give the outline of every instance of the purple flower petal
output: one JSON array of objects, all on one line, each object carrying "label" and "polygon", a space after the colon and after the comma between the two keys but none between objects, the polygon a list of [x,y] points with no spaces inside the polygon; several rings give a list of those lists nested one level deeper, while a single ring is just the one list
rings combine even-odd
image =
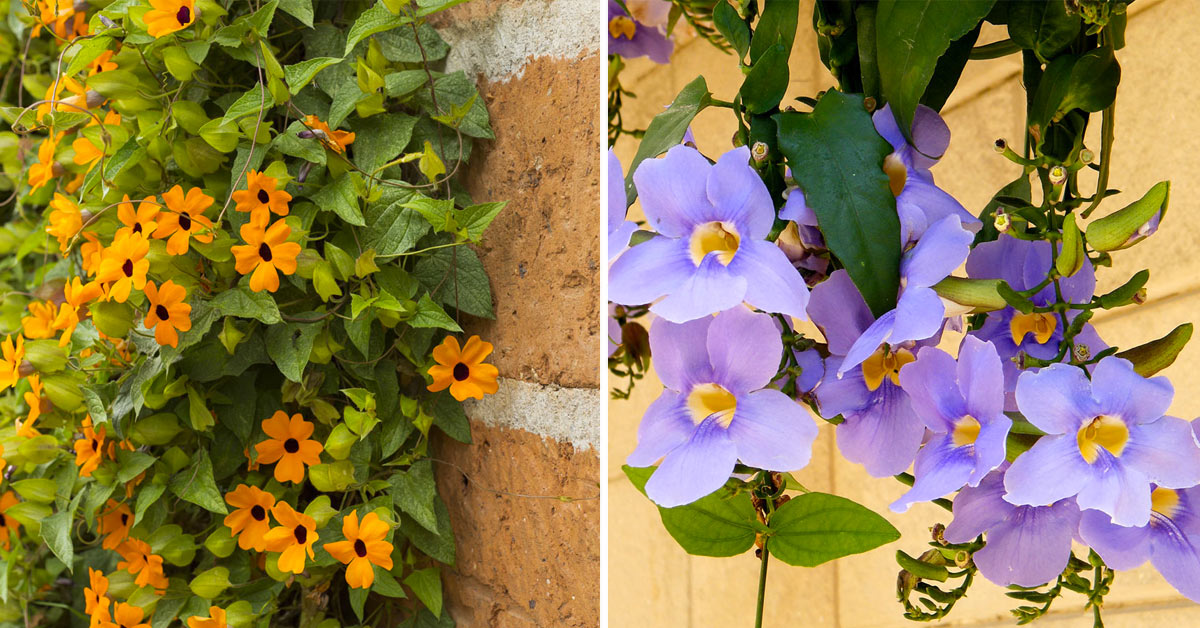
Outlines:
[{"label": "purple flower petal", "polygon": [[813,209],[806,204],[806,198],[802,190],[798,188],[793,188],[789,190],[784,207],[780,210],[778,215],[780,219],[794,221],[799,225],[815,227],[818,226],[818,222],[817,217]]},{"label": "purple flower petal", "polygon": [[627,208],[622,166],[614,151],[610,149],[608,153],[608,230],[611,234],[626,219]]},{"label": "purple flower petal", "polygon": [[[979,243],[971,250],[966,263],[966,269],[969,277],[980,279],[1003,279],[1016,290],[1023,290],[1029,288],[1024,283],[1022,270],[1028,243],[1002,233],[997,240]],[[1048,264],[1043,271],[1048,270]]]},{"label": "purple flower petal", "polygon": [[824,361],[821,356],[819,351],[813,348],[796,353],[797,365],[803,370],[795,383],[801,392],[811,392],[823,378],[825,373]]},{"label": "purple flower petal", "polygon": [[1120,570],[1134,569],[1147,561],[1150,556],[1150,543],[1151,533],[1148,526],[1132,527],[1120,526],[1113,523],[1108,515],[1098,510],[1084,510],[1081,515],[1079,534],[1083,541],[1096,551],[1110,568]]},{"label": "purple flower petal", "polygon": [[756,171],[749,165],[750,151],[748,147],[743,146],[723,154],[712,168],[707,181],[707,194],[710,201],[726,221],[730,221],[746,229],[741,235],[742,239],[761,240],[770,233],[775,217],[774,206],[770,193]]},{"label": "purple flower petal", "polygon": [[1200,481],[1200,446],[1197,442],[1190,423],[1179,418],[1166,416],[1154,422],[1131,426],[1129,440],[1121,457],[1123,462],[1140,471],[1156,484],[1169,488],[1181,489],[1197,485]]},{"label": "purple flower petal", "polygon": [[954,420],[968,413],[966,403],[952,380],[957,366],[953,357],[936,347],[924,347],[918,352],[916,361],[903,367],[899,375],[901,386],[909,395],[913,409],[927,427],[934,432],[945,434],[954,430]]},{"label": "purple flower petal", "polygon": [[626,460],[627,464],[636,467],[648,467],[670,452],[688,442],[696,428],[686,405],[686,395],[666,390],[647,409],[638,428],[638,445]]},{"label": "purple flower petal", "polygon": [[871,404],[859,412],[844,415],[846,421],[839,425],[836,431],[836,440],[842,454],[849,460],[863,465],[871,476],[878,477],[890,476],[904,471],[911,464],[923,440],[925,428],[913,411],[907,394],[899,387],[885,381],[871,396]]},{"label": "purple flower petal", "polygon": [[619,257],[609,269],[609,298],[612,302],[625,305],[640,305],[652,302],[656,299],[670,293],[696,273],[696,267],[689,255],[686,241],[662,237],[655,237],[631,248]]},{"label": "purple flower petal", "polygon": [[890,103],[872,114],[872,121],[876,129],[877,133],[891,144],[894,151],[899,151],[907,146],[907,142],[890,108]]},{"label": "purple flower petal", "polygon": [[688,393],[695,384],[712,382],[714,377],[706,346],[709,327],[714,319],[709,316],[680,324],[659,319],[652,324],[649,336],[651,352],[657,376],[667,389],[683,393]]},{"label": "purple flower petal", "polygon": [[811,457],[812,444],[818,433],[817,427],[802,407],[782,393],[772,389],[766,389],[739,396],[736,410],[729,428],[729,435],[736,445],[739,459],[747,465],[768,470],[787,471],[801,469],[807,465]]},{"label": "purple flower petal", "polygon": [[[675,285],[664,299],[651,306],[650,310],[661,317],[674,322],[682,322],[706,316],[729,309],[743,302],[747,288],[747,278],[732,273],[729,268],[721,264],[717,256],[709,254],[687,279]],[[610,299],[614,283],[610,278]],[[628,253],[617,260],[619,264]],[[633,248],[631,252],[645,244]]]},{"label": "purple flower petal", "polygon": [[970,542],[979,535],[1001,522],[1017,508],[1003,499],[1003,472],[995,471],[986,476],[977,487],[963,488],[955,497],[953,503],[953,519],[944,532],[944,538],[951,543],[957,544]]},{"label": "purple flower petal", "polygon": [[915,483],[907,492],[890,505],[891,510],[898,512],[906,512],[912,503],[927,501],[939,498],[963,487],[971,476],[975,466],[975,462],[966,449],[961,447],[954,447],[950,437],[942,434],[929,442],[917,453],[914,468]]},{"label": "purple flower petal", "polygon": [[962,227],[960,219],[956,216],[948,216],[932,224],[915,246],[904,254],[901,263],[901,273],[907,282],[907,288],[932,286],[948,276],[965,261],[969,253],[973,235]]},{"label": "purple flower petal", "polygon": [[1006,492],[1005,499],[1012,504],[1042,506],[1078,494],[1093,474],[1079,452],[1075,433],[1063,436],[1043,436],[1027,451],[1017,457],[1005,474],[1004,481]]},{"label": "purple flower petal", "polygon": [[829,420],[838,415],[861,411],[868,406],[873,395],[867,388],[860,369],[853,369],[840,378],[834,375],[839,367],[841,359],[830,357],[826,365],[826,376],[816,388],[815,392],[821,415]]},{"label": "purple flower petal", "polygon": [[1164,415],[1173,398],[1173,387],[1166,377],[1145,378],[1135,372],[1131,362],[1111,355],[1097,363],[1092,374],[1092,395],[1106,414],[1118,415],[1129,425],[1144,423],[1156,420]]},{"label": "purple flower petal", "polygon": [[795,318],[807,320],[806,310],[809,299],[809,292],[804,280],[788,260],[786,254],[772,243],[762,240],[751,240],[743,239],[729,267],[729,272],[745,278],[746,284],[744,300],[755,307],[768,312],[779,313]]},{"label": "purple flower petal", "polygon": [[949,216],[956,216],[960,221],[963,228],[972,233],[978,232],[982,226],[981,221],[970,213],[955,199],[948,193],[935,185],[931,176],[919,171],[909,170],[904,190],[896,198],[898,212],[914,214],[919,212],[922,228],[911,233],[910,238],[923,238],[926,228]]},{"label": "purple flower petal", "polygon": [[[656,63],[663,64],[668,63],[673,49],[673,43],[661,29],[635,21],[636,30],[632,39],[624,37],[614,37],[609,32],[608,43],[608,53],[618,55],[627,58],[646,56]],[[614,0],[609,0],[608,13],[609,22],[616,16],[629,16]]]},{"label": "purple flower petal", "polygon": [[1074,366],[1062,364],[1054,364],[1034,372],[1026,372],[1021,375],[1016,385],[1016,398],[1018,406],[1029,422],[1047,434],[1068,434],[1072,440],[1083,422],[1101,414],[1091,396],[1091,384],[1082,370]]},{"label": "purple flower petal", "polygon": [[886,340],[894,346],[905,342],[930,338],[940,332],[945,315],[945,305],[933,289],[919,286],[910,286],[901,294],[896,306],[893,326]]},{"label": "purple flower petal", "polygon": [[631,237],[638,229],[638,225],[630,221],[621,221],[616,228],[608,233],[608,257],[610,261],[623,252],[627,247]]},{"label": "purple flower petal", "polygon": [[1067,565],[1071,552],[1071,542],[1077,526],[1079,511],[1071,501],[1063,501],[1048,507],[1019,507],[1004,524],[995,526],[987,532],[987,546],[973,555],[973,560],[987,579],[998,585],[1036,586],[1050,581],[1057,577]]},{"label": "purple flower petal", "polygon": [[1163,527],[1155,536],[1155,541],[1151,547],[1151,562],[1169,584],[1192,601],[1200,603],[1200,552],[1196,549],[1200,541],[1200,536],[1181,533],[1178,529]]},{"label": "purple flower petal", "polygon": [[[1124,526],[1143,526],[1149,521],[1151,510],[1151,498],[1150,481],[1143,473],[1127,465],[1114,460],[1107,468],[1096,469],[1104,463],[1102,461],[1086,472],[1087,481],[1080,489],[1076,498],[1080,509],[1096,509],[1111,515],[1114,523]],[[1063,436],[1058,438],[1075,440],[1074,436]],[[1052,471],[1047,477],[1058,478]]]},{"label": "purple flower petal", "polygon": [[966,336],[960,348],[956,369],[959,388],[972,414],[977,417],[993,417],[1003,414],[1004,398],[1004,380],[1001,361],[995,346],[972,336]]},{"label": "purple flower petal", "polygon": [[668,453],[662,463],[646,483],[645,488],[647,496],[658,505],[669,508],[690,503],[719,489],[729,477],[737,461],[737,449],[728,432],[715,417],[706,419],[696,428],[688,442]]},{"label": "purple flower petal", "polygon": [[1006,457],[1006,441],[1012,425],[1011,419],[1001,414],[981,423],[980,431],[973,446],[974,452],[975,469],[968,480],[968,485],[976,485],[990,472],[1003,464]]},{"label": "purple flower petal", "polygon": [[674,238],[689,238],[695,225],[715,220],[715,212],[706,194],[707,182],[712,166],[696,149],[686,146],[678,145],[673,147],[661,158],[644,160],[638,167],[633,176],[647,221],[659,233]]},{"label": "purple flower petal", "polygon": [[846,353],[838,371],[839,376],[860,365],[868,358],[891,336],[897,315],[895,309],[883,314],[880,318],[874,321],[858,338]]},{"label": "purple flower petal", "polygon": [[874,321],[870,311],[846,270],[838,270],[833,273],[823,282],[813,288],[807,311],[809,315],[825,337],[831,354],[842,356],[846,355],[857,339]]},{"label": "purple flower petal", "polygon": [[770,315],[753,313],[745,307],[737,306],[718,315],[709,328],[706,342],[707,354],[712,365],[713,381],[736,395],[759,389],[768,385],[776,373],[783,354],[783,346],[779,330]]},{"label": "purple flower petal", "polygon": [[945,153],[949,146],[951,135],[948,126],[937,112],[925,105],[919,105],[914,113],[911,132],[915,150],[912,159],[917,168],[926,170],[932,167]]}]

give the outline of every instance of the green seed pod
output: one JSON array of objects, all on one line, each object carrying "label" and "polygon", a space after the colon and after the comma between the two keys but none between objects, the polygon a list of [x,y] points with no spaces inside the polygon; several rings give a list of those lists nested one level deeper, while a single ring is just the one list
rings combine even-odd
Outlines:
[{"label": "green seed pod", "polygon": [[163,412],[148,416],[138,420],[130,430],[130,436],[133,441],[141,445],[163,445],[170,442],[181,430],[178,418],[175,414]]},{"label": "green seed pod", "polygon": [[217,566],[203,572],[194,578],[189,585],[190,590],[197,596],[210,600],[218,596],[230,586],[228,568]]},{"label": "green seed pod", "polygon": [[73,413],[83,408],[83,397],[81,391],[84,381],[79,372],[61,372],[45,375],[41,378],[45,393],[55,407],[67,413]]},{"label": "green seed pod", "polygon": [[215,556],[219,558],[225,558],[231,555],[237,546],[236,540],[231,534],[229,528],[222,525],[215,529],[207,538],[204,543],[204,547]]},{"label": "green seed pod", "polygon": [[325,451],[336,460],[344,460],[349,456],[351,448],[358,439],[344,423],[340,423],[335,426],[324,444]]},{"label": "green seed pod", "polygon": [[112,338],[124,338],[132,326],[133,314],[132,307],[127,303],[118,303],[114,301],[96,303],[89,307],[93,322],[99,331]]},{"label": "green seed pod", "polygon": [[64,368],[67,362],[67,353],[64,347],[59,347],[57,340],[33,340],[25,343],[25,357],[39,373],[50,373],[60,371]]}]

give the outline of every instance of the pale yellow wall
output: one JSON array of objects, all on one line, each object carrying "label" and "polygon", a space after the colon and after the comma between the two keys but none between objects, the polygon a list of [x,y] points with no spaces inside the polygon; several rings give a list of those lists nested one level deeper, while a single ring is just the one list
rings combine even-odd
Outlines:
[{"label": "pale yellow wall", "polygon": [[[1181,322],[1200,320],[1200,215],[1194,208],[1200,189],[1200,127],[1193,110],[1200,101],[1200,63],[1188,51],[1200,49],[1200,17],[1192,0],[1140,0],[1132,6],[1126,49],[1117,53],[1124,72],[1118,102],[1115,162],[1109,186],[1128,191],[1127,197],[1106,202],[1107,211],[1118,208],[1159,180],[1172,179],[1172,202],[1163,231],[1133,249],[1119,254],[1115,268],[1100,270],[1100,290],[1116,286],[1143,266],[1152,269],[1148,304],[1096,317],[1098,330],[1107,341],[1126,348],[1160,336]],[[610,498],[610,626],[698,628],[752,625],[758,564],[752,554],[732,559],[689,558],[663,530],[654,507],[630,486],[619,468],[636,443],[636,428],[642,412],[662,388],[651,375],[628,402],[610,402],[609,494]],[[807,487],[850,497],[885,515],[904,535],[898,543],[811,570],[771,563],[765,625],[773,627],[814,626],[910,626],[894,597],[895,549],[922,552],[930,524],[949,521],[948,513],[933,505],[918,505],[902,516],[886,508],[904,489],[892,479],[872,479],[859,467],[836,455],[832,428],[823,424],[811,464],[797,475]],[[977,214],[997,188],[1016,176],[1015,167],[989,149],[996,137],[1018,140],[1023,119],[1023,92],[1018,84],[1019,60],[1014,56],[998,60],[970,62],[958,90],[943,113],[954,135],[949,152],[933,172],[939,183]],[[700,40],[683,43],[668,67],[633,60],[622,81],[639,96],[624,107],[626,121],[642,127],[688,82],[703,72],[716,98],[731,99],[742,81],[736,63]],[[1119,574],[1105,609],[1106,626],[1200,626],[1200,607],[1181,597],[1149,567]],[[981,579],[942,626],[1011,626],[1008,609],[1017,605],[995,586]],[[1166,373],[1176,386],[1173,414],[1191,419],[1200,415],[1200,341],[1195,341]],[[793,55],[791,95],[812,95],[833,83],[816,56],[813,34],[802,27]],[[713,157],[728,149],[734,123],[726,110],[704,111],[693,126],[700,150]],[[1091,626],[1079,596],[1068,593],[1038,625]],[[636,144],[624,138],[616,149],[623,164],[629,164]],[[801,16],[811,15],[811,0],[802,3]]]}]

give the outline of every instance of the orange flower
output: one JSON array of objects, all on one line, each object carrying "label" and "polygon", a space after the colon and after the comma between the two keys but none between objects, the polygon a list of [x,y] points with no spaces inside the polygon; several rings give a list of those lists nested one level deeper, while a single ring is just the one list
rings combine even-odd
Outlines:
[{"label": "orange flower", "polygon": [[98,533],[105,536],[102,544],[102,548],[111,550],[116,548],[127,538],[134,522],[134,514],[128,505],[109,498],[107,502],[105,512],[99,516]]},{"label": "orange flower", "polygon": [[175,186],[162,195],[164,203],[169,211],[164,211],[160,214],[157,227],[153,234],[154,239],[168,238],[166,252],[173,255],[182,255],[188,252],[190,239],[194,237],[199,242],[207,243],[213,240],[213,223],[202,214],[214,201],[213,197],[206,195],[198,188],[190,188],[185,196],[180,184]]},{"label": "orange flower", "polygon": [[296,511],[286,502],[280,501],[272,508],[272,513],[281,525],[268,531],[264,537],[268,550],[281,553],[278,562],[279,571],[299,574],[303,572],[305,564],[305,552],[310,560],[315,558],[313,544],[318,538],[314,519]]},{"label": "orange flower", "polygon": [[258,456],[258,462],[265,464],[278,463],[274,470],[274,476],[277,481],[298,483],[304,481],[305,465],[320,465],[320,455],[324,448],[320,442],[309,439],[315,429],[313,423],[305,421],[300,414],[293,414],[290,420],[284,411],[276,411],[273,416],[261,423],[262,428],[269,438],[255,445]]},{"label": "orange flower", "polygon": [[389,525],[381,520],[374,511],[364,515],[360,526],[357,509],[343,519],[343,534],[346,540],[324,544],[324,549],[337,560],[348,565],[345,578],[351,588],[369,588],[374,582],[374,565],[378,565],[389,571],[393,565],[392,557],[393,545],[385,540],[390,530]]},{"label": "orange flower", "polygon": [[108,299],[121,303],[127,300],[132,289],[143,290],[147,281],[146,276],[150,263],[146,256],[149,251],[149,242],[144,234],[136,233],[114,238],[112,245],[103,251],[101,261],[97,271],[97,281],[108,284],[107,295]]},{"label": "orange flower", "polygon": [[226,611],[216,606],[211,606],[209,610],[209,618],[204,618],[193,616],[187,619],[187,624],[188,628],[227,628]]},{"label": "orange flower", "polygon": [[51,301],[42,302],[34,301],[27,306],[31,316],[21,318],[22,334],[28,339],[43,339],[52,338],[55,334],[52,326],[56,313],[56,307]]},{"label": "orange flower", "polygon": [[[104,149],[95,145],[90,139],[81,134],[71,143],[75,153],[72,161],[77,165],[88,165],[90,169],[104,154]],[[102,121],[94,117],[85,127],[91,127],[101,125],[119,125],[121,121],[121,116],[114,111],[108,111]],[[111,50],[107,54],[112,55]]]},{"label": "orange flower", "polygon": [[485,394],[494,394],[498,388],[497,380],[498,370],[494,365],[481,363],[492,352],[493,347],[490,343],[481,341],[477,335],[472,335],[461,350],[457,339],[448,335],[440,346],[434,348],[432,355],[437,364],[429,368],[427,372],[434,379],[427,389],[436,393],[449,387],[451,395],[460,402],[468,398],[482,399]]},{"label": "orange flower", "polygon": [[148,196],[139,202],[136,211],[127,194],[117,208],[118,219],[124,226],[117,230],[115,237],[133,233],[150,234],[158,227],[156,220],[160,211],[159,205],[154,196]]},{"label": "orange flower", "polygon": [[60,305],[58,314],[53,325],[54,329],[61,330],[62,335],[59,341],[59,346],[65,346],[70,342],[74,330],[83,316],[86,316],[86,304],[102,296],[103,292],[102,285],[95,281],[84,284],[79,277],[73,277],[71,282],[64,286],[64,295],[65,301]]},{"label": "orange flower", "polygon": [[102,608],[107,611],[109,603],[107,596],[109,582],[106,576],[100,571],[89,567],[88,571],[90,587],[85,587],[85,613],[90,615]]},{"label": "orange flower", "polygon": [[88,75],[89,77],[102,72],[113,70],[118,68],[118,64],[112,61],[115,51],[111,50],[106,50],[94,59],[88,66]]},{"label": "orange flower", "polygon": [[103,450],[106,432],[106,425],[101,425],[99,430],[94,430],[90,415],[85,417],[82,426],[83,438],[75,441],[73,447],[76,453],[76,465],[80,466],[79,473],[80,477],[90,477],[92,473],[103,462]]},{"label": "orange flower", "polygon": [[340,153],[344,153],[347,146],[354,142],[355,138],[355,133],[342,131],[334,131],[324,122],[320,120],[314,115],[308,115],[305,120],[305,124],[311,131],[312,136],[317,138],[328,148]]},{"label": "orange flower", "polygon": [[243,275],[253,272],[249,284],[252,291],[259,292],[265,289],[270,292],[276,291],[279,286],[278,272],[288,275],[295,273],[297,266],[296,258],[302,249],[298,243],[286,241],[292,231],[284,220],[279,220],[269,227],[264,229],[266,223],[258,224],[253,220],[240,228],[240,234],[247,244],[230,247],[236,261],[236,271]]},{"label": "orange flower", "polygon": [[247,471],[257,471],[259,468],[259,463],[256,458],[252,457],[249,447],[245,447],[243,453],[247,460]]},{"label": "orange flower", "polygon": [[144,292],[148,300],[147,313],[144,324],[147,329],[154,328],[156,341],[161,345],[178,346],[178,331],[187,331],[191,329],[191,322],[190,318],[191,306],[185,302],[186,290],[169,279],[159,287],[149,281],[145,284]]},{"label": "orange flower", "polygon": [[0,392],[15,385],[21,377],[20,367],[25,355],[23,336],[18,334],[14,343],[12,335],[7,336],[3,343],[0,343],[0,349],[3,355],[3,359],[0,363]]},{"label": "orange flower", "polygon": [[61,132],[58,136],[45,138],[39,146],[37,155],[39,160],[29,168],[27,180],[33,190],[37,190],[51,181],[55,178],[56,165],[60,174],[62,170],[55,161],[55,152],[62,136]]},{"label": "orange flower", "polygon": [[2,445],[0,445],[0,475],[6,469],[7,465],[7,461],[3,457],[4,449]]},{"label": "orange flower", "polygon": [[[40,434],[33,426],[42,413],[49,411],[50,407],[49,401],[41,396],[43,388],[39,376],[35,373],[28,377],[31,390],[23,394],[23,399],[29,407],[29,413],[24,421],[18,421],[17,435],[26,438],[34,438]],[[2,446],[0,446],[0,453],[4,452]]]},{"label": "orange flower", "polygon": [[159,38],[184,29],[191,25],[197,19],[193,0],[149,0],[153,8],[145,14],[144,19],[148,34],[155,38]]},{"label": "orange flower", "polygon": [[15,538],[20,526],[19,522],[10,516],[5,514],[8,509],[19,502],[15,493],[11,489],[0,496],[0,547],[6,550],[10,549],[12,540]]},{"label": "orange flower", "polygon": [[165,590],[168,585],[168,581],[163,572],[163,558],[152,553],[151,547],[144,541],[130,537],[119,545],[116,550],[123,560],[117,563],[117,569],[124,569],[135,576],[135,584],[140,587],[149,585],[159,590]]},{"label": "orange flower", "polygon": [[253,549],[260,552],[267,550],[263,539],[270,526],[268,514],[276,502],[273,495],[256,487],[241,484],[225,496],[225,501],[237,509],[224,517],[224,523],[237,538],[239,547],[244,550]]},{"label": "orange flower", "polygon": [[57,239],[62,253],[66,253],[73,238],[83,228],[83,216],[81,211],[72,199],[56,192],[50,203],[52,210],[48,218],[49,223],[45,231]]},{"label": "orange flower", "polygon": [[142,608],[123,602],[117,602],[113,614],[112,621],[102,622],[98,623],[98,628],[151,628],[151,625],[142,621],[144,617],[144,612]]},{"label": "orange flower", "polygon": [[[82,112],[88,108],[87,97],[87,91],[84,86],[74,79],[67,76],[60,76],[48,86],[44,98],[45,102],[37,107],[36,119],[40,122],[47,113],[57,111]],[[64,90],[70,92],[75,95],[65,98],[60,98]]]},{"label": "orange flower", "polygon": [[285,190],[277,189],[277,180],[257,171],[251,170],[247,176],[247,189],[233,192],[231,196],[236,205],[235,210],[243,212],[251,212],[251,221],[261,224],[266,224],[269,218],[268,213],[273,212],[280,216],[286,216],[289,212],[288,204],[293,197]]},{"label": "orange flower", "polygon": [[84,231],[79,234],[83,237],[84,241],[79,248],[81,259],[81,266],[88,276],[93,276],[98,269],[102,258],[102,253],[105,247],[96,234],[90,231]]}]

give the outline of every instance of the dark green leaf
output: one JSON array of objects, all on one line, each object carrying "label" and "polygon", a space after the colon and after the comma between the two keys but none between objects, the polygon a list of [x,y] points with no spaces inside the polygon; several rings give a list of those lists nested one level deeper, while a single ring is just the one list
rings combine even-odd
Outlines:
[{"label": "dark green leaf", "polygon": [[417,211],[403,206],[404,201],[397,201],[387,205],[376,203],[368,207],[366,214],[368,224],[365,230],[363,243],[365,247],[374,249],[379,257],[395,256],[409,251],[429,230],[429,224]]},{"label": "dark green leaf", "polygon": [[436,328],[443,329],[453,332],[462,332],[461,327],[436,303],[427,294],[423,294],[417,306],[416,313],[406,322],[411,326],[417,328]]},{"label": "dark green leaf", "polygon": [[414,267],[413,275],[431,291],[431,296],[444,305],[470,315],[490,319],[494,317],[490,286],[487,275],[475,252],[467,246],[457,246],[438,250],[427,256],[422,256]]},{"label": "dark green leaf", "polygon": [[468,239],[474,242],[479,241],[484,232],[503,208],[507,205],[507,201],[485,203],[469,206],[457,212],[456,221],[461,229],[465,230]]},{"label": "dark green leaf", "polygon": [[822,493],[805,493],[793,498],[781,506],[770,519],[770,527],[773,532],[767,547],[773,555],[789,565],[813,567],[835,559],[864,552],[899,539],[901,534],[883,517],[849,499]]},{"label": "dark green leaf", "polygon": [[423,527],[431,532],[437,532],[437,520],[434,505],[436,490],[431,460],[425,459],[416,462],[407,470],[394,473],[389,480],[392,486],[391,496],[394,508],[407,514]]},{"label": "dark green leaf", "polygon": [[67,566],[69,570],[73,573],[74,547],[71,533],[72,527],[72,512],[68,510],[60,510],[41,522],[40,535],[54,555]]},{"label": "dark green leaf", "polygon": [[787,49],[780,43],[766,50],[752,67],[740,91],[746,109],[752,114],[762,114],[778,106],[787,88],[789,77]]},{"label": "dark green leaf", "polygon": [[1008,32],[1012,42],[1024,49],[1032,50],[1042,62],[1052,59],[1069,46],[1078,37],[1082,18],[1077,14],[1067,14],[1066,3],[1052,2],[1006,2]]},{"label": "dark green leaf", "polygon": [[719,0],[713,11],[713,20],[714,24],[724,39],[737,51],[739,62],[745,57],[749,49],[751,34],[749,28],[743,19],[738,14],[736,9],[725,0]]},{"label": "dark green leaf", "polygon": [[291,94],[295,95],[305,86],[312,81],[321,70],[341,61],[338,57],[317,57],[284,67],[284,76]]},{"label": "dark green leaf", "polygon": [[416,596],[432,614],[440,617],[442,608],[442,586],[440,578],[440,569],[436,567],[430,567],[425,569],[415,570],[404,579],[404,583],[412,589]]},{"label": "dark green leaf", "polygon": [[302,23],[310,28],[313,26],[313,8],[312,4],[313,0],[280,0],[279,5],[279,9],[293,16]]},{"label": "dark green leaf", "polygon": [[899,285],[900,227],[887,175],[882,170],[883,159],[892,152],[891,145],[877,134],[861,97],[830,90],[823,95],[812,113],[785,113],[775,116],[779,129],[779,145],[810,206],[814,209],[830,249],[842,263],[876,317],[894,308]]},{"label": "dark green leaf", "polygon": [[358,123],[356,127],[356,140],[353,146],[355,161],[359,168],[368,173],[374,173],[382,166],[390,161],[400,153],[409,142],[417,119],[415,117],[399,113],[373,116]]},{"label": "dark green leaf", "polygon": [[749,52],[751,64],[756,64],[773,46],[780,44],[784,46],[784,60],[790,55],[796,33],[798,20],[799,2],[765,2],[763,11],[755,27]]},{"label": "dark green leaf", "polygon": [[[733,496],[723,488],[691,504],[672,508],[658,508],[665,528],[687,553],[695,555],[719,557],[734,556],[745,552],[753,546],[758,530],[757,516],[749,494],[744,492]],[[655,468],[635,468],[625,465],[621,468],[637,489],[645,495],[645,485]]]},{"label": "dark green leaf", "polygon": [[270,326],[267,331],[266,347],[268,353],[283,375],[292,381],[301,382],[304,369],[307,364],[315,338],[321,327],[321,323],[287,323]]},{"label": "dark green leaf", "polygon": [[368,36],[373,34],[392,29],[412,21],[404,15],[394,15],[381,0],[361,14],[347,32],[347,39],[344,52],[344,56],[350,55],[356,45]]},{"label": "dark green leaf", "polygon": [[703,76],[699,76],[685,87],[678,95],[667,110],[656,115],[649,125],[626,175],[627,205],[631,205],[638,195],[633,182],[633,175],[640,163],[646,159],[657,157],[681,142],[694,117],[711,102],[711,95]]},{"label": "dark green leaf", "polygon": [[419,550],[435,560],[447,565],[453,565],[455,561],[455,545],[448,512],[440,497],[437,497],[434,504],[437,523],[437,532],[431,532],[418,524],[409,516],[401,513],[400,520],[400,532],[411,541]]},{"label": "dark green leaf", "polygon": [[434,424],[446,434],[457,441],[464,443],[471,443],[470,424],[463,409],[462,404],[446,393],[442,393],[433,396],[429,409],[434,418]]},{"label": "dark green leaf", "polygon": [[228,514],[225,504],[214,480],[212,464],[207,451],[203,449],[197,449],[192,455],[194,459],[190,466],[175,474],[169,482],[169,489],[180,498],[218,514]]},{"label": "dark green leaf", "polygon": [[219,292],[209,304],[222,315],[256,319],[268,325],[272,325],[281,322],[279,310],[272,295],[268,292],[255,292],[244,286],[240,286]]},{"label": "dark green leaf", "polygon": [[354,178],[356,174],[352,172],[346,172],[314,194],[310,199],[321,209],[335,212],[343,220],[350,224],[358,226],[365,226],[366,224],[359,206]]}]

